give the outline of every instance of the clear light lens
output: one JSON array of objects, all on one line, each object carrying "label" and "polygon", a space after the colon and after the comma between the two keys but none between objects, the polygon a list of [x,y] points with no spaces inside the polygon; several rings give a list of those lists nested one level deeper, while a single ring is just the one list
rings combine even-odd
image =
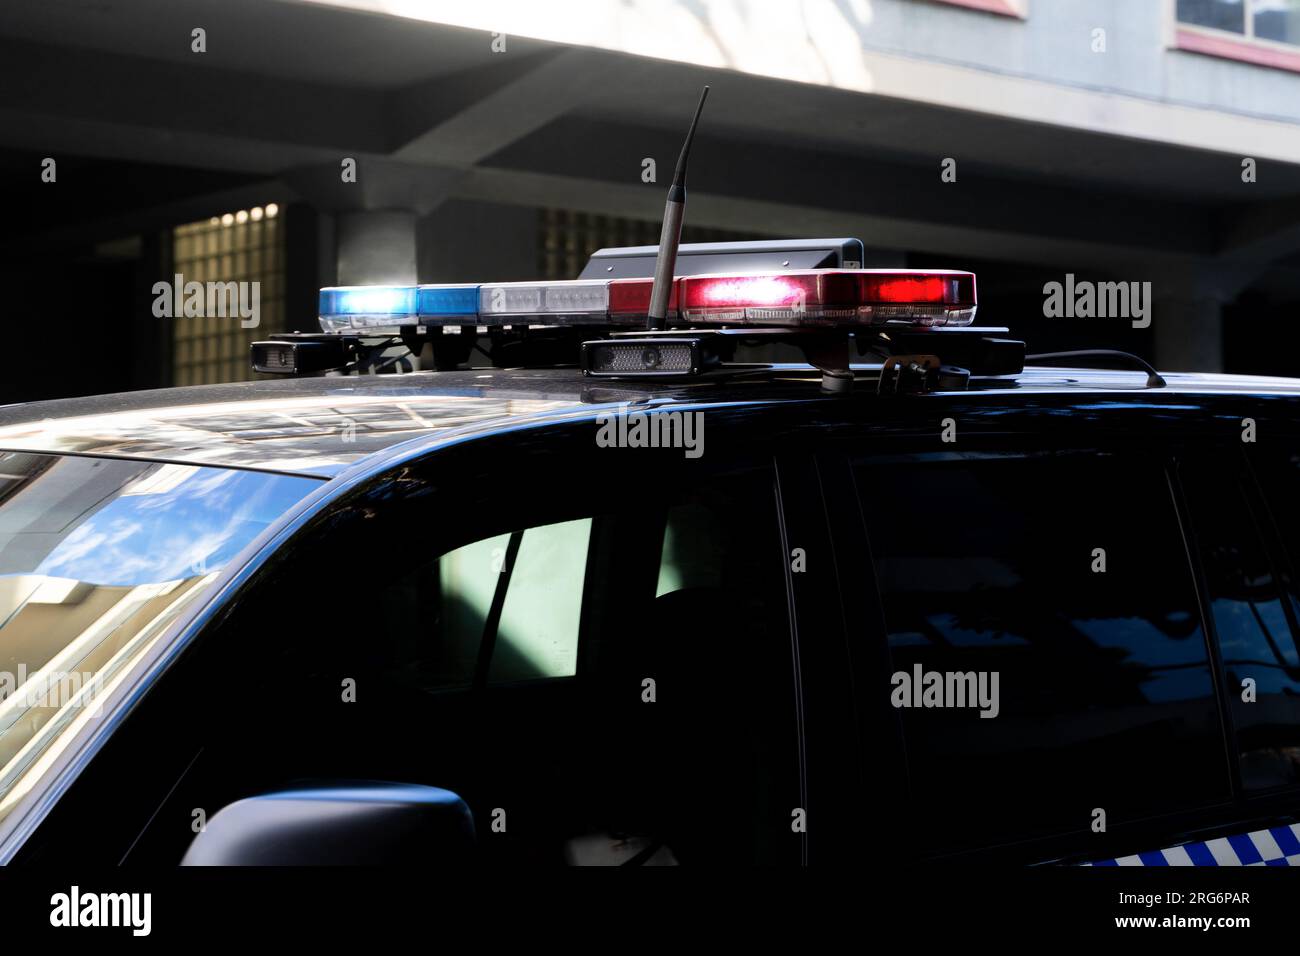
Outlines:
[{"label": "clear light lens", "polygon": [[479,290],[479,313],[483,316],[530,315],[571,315],[592,316],[604,320],[608,311],[608,283],[604,280],[577,280],[551,283],[500,283],[481,286]]},{"label": "clear light lens", "polygon": [[551,313],[606,313],[608,305],[608,293],[607,282],[601,281],[587,284],[569,283],[550,286],[545,289],[545,311]]}]

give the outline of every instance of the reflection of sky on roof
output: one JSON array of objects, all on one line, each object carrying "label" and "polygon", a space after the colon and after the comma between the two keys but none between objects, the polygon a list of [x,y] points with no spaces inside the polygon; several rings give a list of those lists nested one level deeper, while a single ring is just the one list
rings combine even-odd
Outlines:
[{"label": "reflection of sky on roof", "polygon": [[165,493],[125,495],[114,499],[80,524],[57,545],[34,571],[47,576],[69,578],[95,584],[128,586],[188,578],[220,568],[264,528],[317,485],[314,480],[239,471],[201,470]]}]

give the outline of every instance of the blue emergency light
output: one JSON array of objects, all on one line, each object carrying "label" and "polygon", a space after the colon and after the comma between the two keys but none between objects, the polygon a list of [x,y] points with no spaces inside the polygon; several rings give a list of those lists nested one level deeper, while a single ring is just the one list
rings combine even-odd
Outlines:
[{"label": "blue emergency light", "polygon": [[457,285],[447,284],[445,285],[422,285],[418,287],[418,313],[421,318],[477,317],[479,309],[479,285]]},{"label": "blue emergency light", "polygon": [[452,285],[331,287],[322,289],[319,296],[319,317],[323,331],[335,331],[418,325],[423,317],[437,321],[458,320],[477,321],[479,304],[478,285]]},{"label": "blue emergency light", "polygon": [[369,328],[414,322],[417,315],[417,287],[377,285],[327,288],[320,290],[319,315],[322,327],[326,331],[335,331],[350,328]]}]

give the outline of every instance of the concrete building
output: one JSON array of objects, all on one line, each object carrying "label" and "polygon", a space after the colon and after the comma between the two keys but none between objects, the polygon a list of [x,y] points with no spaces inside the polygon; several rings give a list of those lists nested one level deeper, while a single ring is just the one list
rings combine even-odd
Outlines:
[{"label": "concrete building", "polygon": [[[1163,368],[1296,373],[1300,295],[1300,0],[575,0],[561,4],[506,0],[12,0],[0,7],[0,166],[12,201],[0,272],[33,330],[58,330],[69,346],[58,376],[37,365],[11,378],[0,399],[244,377],[245,342],[281,328],[314,329],[316,288],[333,283],[571,278],[596,246],[655,242],[666,181],[701,85],[713,86],[692,164],[687,238],[853,235],[868,244],[868,265],[940,265],[978,272],[983,322],[1009,325],[1038,349],[1108,345],[1152,355]],[[251,332],[228,319],[155,318],[152,285],[179,272],[188,279],[261,280],[264,322]],[[1149,328],[1128,318],[1052,318],[1043,314],[1047,282],[1134,282],[1154,300]]]}]

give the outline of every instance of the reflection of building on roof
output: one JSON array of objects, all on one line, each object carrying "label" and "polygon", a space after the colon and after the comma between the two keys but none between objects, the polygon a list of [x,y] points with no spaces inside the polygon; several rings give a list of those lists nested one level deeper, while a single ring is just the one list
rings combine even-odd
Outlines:
[{"label": "reflection of building on roof", "polygon": [[576,398],[566,401],[555,398],[499,398],[416,393],[402,396],[378,395],[336,396],[324,401],[300,398],[154,408],[47,420],[5,426],[0,414],[0,448],[6,449],[169,459],[208,465],[222,465],[329,476],[351,462],[403,440],[513,416],[539,413],[575,404]]}]

